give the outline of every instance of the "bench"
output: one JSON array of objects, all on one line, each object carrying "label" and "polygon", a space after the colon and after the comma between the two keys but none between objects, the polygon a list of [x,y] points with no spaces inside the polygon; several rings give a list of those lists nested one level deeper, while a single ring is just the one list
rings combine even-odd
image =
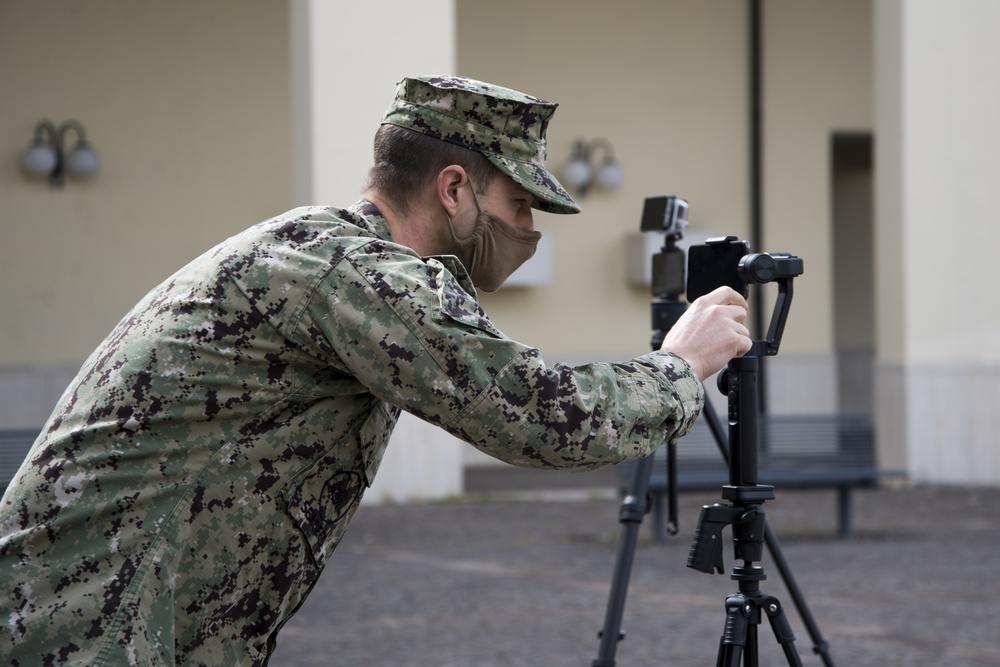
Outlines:
[{"label": "bench", "polygon": [[29,450],[39,434],[39,429],[0,429],[0,496],[4,492],[26,457]]},{"label": "bench", "polygon": [[[758,422],[758,483],[773,486],[779,492],[783,489],[832,488],[837,490],[838,533],[842,538],[852,533],[851,491],[856,488],[877,486],[885,477],[902,475],[901,471],[882,470],[877,465],[874,446],[873,427],[869,415],[760,415]],[[677,491],[700,491],[718,489],[729,482],[728,469],[705,419],[701,417],[686,436],[676,442]],[[653,514],[653,536],[658,541],[663,541],[666,533],[665,500],[668,494],[667,447],[661,447],[655,453],[649,488]],[[618,466],[626,486],[633,476],[636,462],[629,461]]]}]

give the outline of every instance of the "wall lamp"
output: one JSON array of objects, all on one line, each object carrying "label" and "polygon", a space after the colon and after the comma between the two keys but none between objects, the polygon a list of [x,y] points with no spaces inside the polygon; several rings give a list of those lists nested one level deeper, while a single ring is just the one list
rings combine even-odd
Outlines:
[{"label": "wall lamp", "polygon": [[[623,179],[623,173],[621,167],[614,159],[612,146],[607,140],[598,138],[588,142],[583,140],[576,139],[570,159],[563,171],[563,182],[583,197],[594,184],[604,189],[615,189],[620,185]],[[594,165],[599,151],[603,153],[603,157],[596,167]]]},{"label": "wall lamp", "polygon": [[[33,140],[22,156],[22,166],[27,173],[34,176],[48,176],[51,187],[57,188],[63,186],[65,173],[78,177],[85,177],[94,173],[98,166],[98,156],[86,139],[83,126],[76,120],[67,120],[57,127],[51,121],[44,119],[36,123]],[[76,133],[77,141],[67,155],[64,151],[66,132],[72,130]]]}]

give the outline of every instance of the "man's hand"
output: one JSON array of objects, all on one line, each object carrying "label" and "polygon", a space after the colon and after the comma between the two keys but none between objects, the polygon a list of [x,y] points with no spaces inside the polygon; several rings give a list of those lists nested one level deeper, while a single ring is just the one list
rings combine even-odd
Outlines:
[{"label": "man's hand", "polygon": [[752,343],[746,324],[748,305],[746,301],[739,293],[728,287],[721,287],[695,301],[668,332],[660,348],[678,355],[690,364],[700,380],[704,381],[723,368],[732,358],[742,356],[750,350]]}]

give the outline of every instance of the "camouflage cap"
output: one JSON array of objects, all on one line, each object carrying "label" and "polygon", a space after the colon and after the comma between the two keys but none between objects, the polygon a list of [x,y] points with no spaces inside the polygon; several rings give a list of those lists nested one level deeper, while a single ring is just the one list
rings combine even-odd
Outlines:
[{"label": "camouflage cap", "polygon": [[391,124],[450,142],[480,152],[495,166],[531,193],[535,199],[534,207],[543,211],[563,214],[580,212],[580,208],[545,165],[546,155],[545,129],[558,104],[544,101],[507,88],[457,76],[407,78],[399,83],[395,99],[383,118],[382,124]]}]

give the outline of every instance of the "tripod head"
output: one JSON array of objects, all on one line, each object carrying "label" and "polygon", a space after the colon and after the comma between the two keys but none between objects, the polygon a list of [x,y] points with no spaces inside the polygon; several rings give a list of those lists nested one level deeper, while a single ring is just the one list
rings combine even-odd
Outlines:
[{"label": "tripod head", "polygon": [[776,282],[779,290],[766,337],[763,341],[755,341],[747,356],[772,356],[777,354],[793,294],[792,280],[803,273],[803,261],[799,258],[786,252],[760,253],[751,253],[748,241],[739,241],[734,235],[709,239],[705,244],[691,247],[687,288],[688,300],[693,301],[721,286],[728,286],[748,298],[748,285]]}]

